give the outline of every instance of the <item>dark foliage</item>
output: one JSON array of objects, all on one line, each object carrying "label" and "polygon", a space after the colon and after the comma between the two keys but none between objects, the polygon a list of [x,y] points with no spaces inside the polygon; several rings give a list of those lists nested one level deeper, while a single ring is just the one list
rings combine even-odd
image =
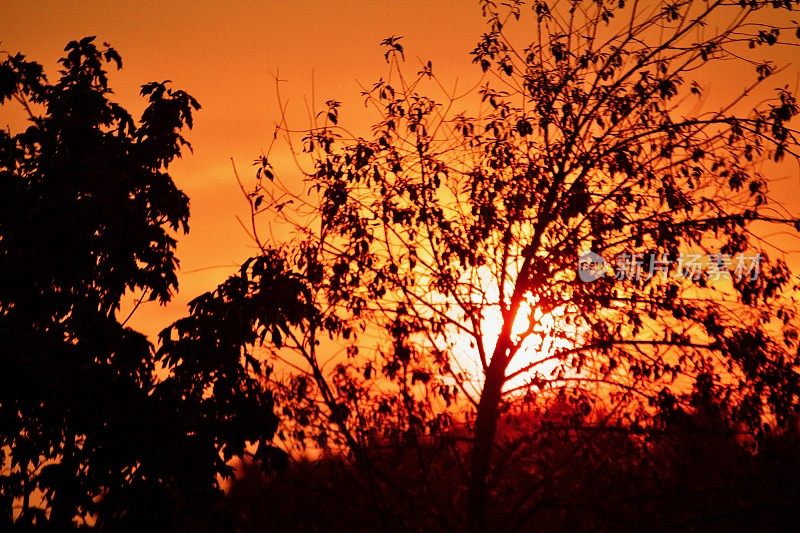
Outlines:
[{"label": "dark foliage", "polygon": [[[526,424],[536,427],[536,435],[525,444],[524,460],[508,465],[487,512],[492,531],[731,531],[780,530],[800,519],[800,460],[797,455],[798,429],[795,421],[790,430],[765,437],[757,454],[742,447],[743,433],[727,426],[716,409],[676,417],[648,436],[587,426],[576,426],[566,418],[548,421],[525,419]],[[433,503],[449,524],[461,522],[462,508],[451,503],[457,486],[451,481],[459,476],[452,457],[430,443],[394,456],[396,488],[421,497],[395,506],[389,514],[373,506],[367,483],[359,469],[334,457],[315,462],[294,463],[286,475],[275,478],[264,477],[259,469],[246,468],[229,493],[234,515],[242,531],[444,531],[449,529],[426,512]],[[420,455],[434,473],[428,480],[416,475]],[[516,429],[507,425],[501,431],[507,438]],[[524,496],[535,505],[515,505]]]},{"label": "dark foliage", "polygon": [[[229,473],[219,453],[231,439],[240,451],[242,436],[229,430],[239,418],[193,392],[209,386],[207,374],[188,380],[156,379],[157,357],[150,342],[118,316],[122,298],[129,293],[166,304],[177,287],[176,232],[188,232],[189,201],[167,172],[167,167],[189,145],[181,133],[201,106],[187,92],[170,88],[168,82],[143,84],[141,94],[148,102],[139,122],[112,100],[106,68],[109,63],[121,68],[122,60],[114,49],[89,37],[67,44],[57,81],[49,82],[41,66],[18,53],[0,62],[0,104],[22,106],[31,124],[22,132],[0,131],[0,384],[0,526],[50,523],[59,527],[86,522],[131,527],[186,525],[187,516],[201,525],[219,503],[218,475]],[[269,397],[259,397],[257,422],[261,439],[268,439],[276,428]]]}]

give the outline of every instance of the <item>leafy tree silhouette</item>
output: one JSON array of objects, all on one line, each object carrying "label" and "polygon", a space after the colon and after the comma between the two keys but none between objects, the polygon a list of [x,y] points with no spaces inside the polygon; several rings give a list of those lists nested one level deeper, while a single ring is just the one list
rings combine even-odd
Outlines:
[{"label": "leafy tree silhouette", "polygon": [[256,400],[240,399],[241,413],[225,413],[198,394],[214,384],[201,375],[192,381],[156,378],[156,353],[144,335],[126,326],[118,314],[124,294],[141,291],[142,298],[167,303],[176,287],[175,233],[188,231],[189,201],[166,170],[189,144],[182,134],[201,105],[186,92],[170,88],[167,82],[147,83],[140,89],[148,104],[137,123],[126,110],[111,100],[106,65],[123,66],[119,54],[106,44],[99,48],[93,36],[67,44],[58,80],[50,84],[41,66],[18,53],[0,62],[0,103],[20,105],[28,114],[30,127],[18,133],[0,131],[0,341],[3,346],[0,368],[0,525],[52,525],[64,528],[76,523],[177,527],[193,515],[199,525],[219,501],[218,475],[230,473],[219,452],[227,446],[241,449],[248,422],[258,424],[258,439],[269,439],[276,426],[269,397],[261,394]]},{"label": "leafy tree silhouette", "polygon": [[[254,329],[245,357],[271,386],[285,419],[280,433],[289,447],[311,446],[354,460],[381,521],[401,528],[429,524],[485,529],[502,510],[524,516],[537,506],[538,491],[500,491],[510,464],[522,468],[531,439],[561,424],[567,437],[586,427],[644,435],[658,430],[664,417],[696,412],[695,397],[701,391],[719,404],[726,423],[756,442],[771,428],[786,429],[798,405],[798,336],[790,273],[780,250],[757,237],[758,224],[777,225],[796,235],[799,218],[770,196],[764,163],[798,156],[796,131],[788,125],[799,110],[794,96],[786,87],[770,93],[766,85],[778,70],[769,59],[771,47],[791,44],[796,28],[789,18],[796,2],[543,2],[499,4],[481,1],[488,28],[471,55],[486,78],[480,89],[462,96],[446,90],[426,61],[415,77],[404,73],[405,50],[399,36],[383,40],[390,74],[363,92],[367,104],[378,113],[371,138],[356,137],[340,124],[341,103],[330,99],[300,140],[283,120],[278,126],[293,151],[308,155],[301,191],[277,174],[269,153],[257,160],[257,182],[251,194],[252,235],[262,252],[219,289],[232,308],[258,301],[264,308],[244,321]],[[704,104],[702,80],[720,66],[735,64],[753,74],[742,91],[714,109]],[[449,494],[434,490],[431,454],[443,450],[455,466]],[[606,275],[585,283],[578,274],[578,257],[589,249],[610,261]],[[397,460],[405,450],[416,450],[418,483],[411,488],[398,481]],[[284,244],[267,243],[259,237],[259,216],[294,233]],[[695,250],[716,257],[695,274],[679,258]],[[758,273],[737,271],[731,260],[758,257]],[[520,412],[531,412],[527,426],[500,432]],[[329,338],[346,347],[346,354],[335,358]],[[455,113],[473,98],[476,112]],[[500,325],[495,336],[489,332],[492,312]],[[448,512],[454,505],[466,510],[460,517]],[[274,267],[265,277],[263,260]]]}]

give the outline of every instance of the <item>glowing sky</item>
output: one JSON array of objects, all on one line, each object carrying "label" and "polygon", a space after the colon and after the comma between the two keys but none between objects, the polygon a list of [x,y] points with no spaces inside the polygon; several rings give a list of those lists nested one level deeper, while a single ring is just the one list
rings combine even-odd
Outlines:
[{"label": "glowing sky", "polygon": [[[155,302],[141,307],[130,324],[152,335],[183,314],[190,299],[217,284],[252,252],[247,237],[234,217],[246,215],[247,208],[231,171],[231,157],[244,178],[253,174],[252,160],[268,146],[278,115],[273,74],[279,71],[285,81],[282,97],[288,98],[299,127],[305,126],[304,96],[311,97],[313,72],[316,101],[320,103],[332,98],[343,101],[342,120],[351,125],[366,126],[358,81],[369,85],[386,71],[379,41],[390,35],[403,35],[410,61],[433,59],[437,74],[452,83],[458,77],[477,78],[468,55],[483,26],[477,3],[462,0],[369,2],[350,1],[252,2],[60,2],[0,1],[0,50],[23,53],[30,59],[43,63],[52,80],[57,74],[56,62],[68,41],[92,34],[114,46],[123,57],[124,68],[110,77],[118,101],[138,116],[143,107],[137,91],[143,82],[168,79],[197,98],[204,108],[197,114],[195,128],[188,136],[195,149],[172,167],[171,175],[192,200],[191,234],[180,239],[178,255],[181,260],[180,292],[169,306],[161,309]],[[3,126],[19,132],[19,117],[0,117]]]},{"label": "glowing sky", "polygon": [[[378,41],[390,35],[403,35],[409,62],[432,59],[435,73],[447,84],[461,78],[464,88],[479,77],[468,53],[484,28],[477,3],[469,0],[407,1],[193,2],[189,1],[153,2],[33,2],[0,0],[0,50],[25,53],[29,58],[43,63],[53,79],[57,73],[56,63],[67,41],[92,34],[112,44],[122,54],[125,69],[110,76],[117,100],[137,115],[144,106],[137,90],[143,82],[168,79],[197,98],[204,108],[196,115],[196,128],[188,135],[196,151],[175,164],[171,171],[179,186],[191,197],[191,233],[179,241],[181,291],[166,309],[152,303],[139,310],[130,324],[152,335],[185,313],[185,302],[216,285],[253,251],[236,218],[248,212],[230,167],[232,157],[244,178],[253,174],[252,160],[268,146],[278,114],[273,75],[280,70],[284,98],[288,98],[298,128],[305,125],[304,97],[312,94],[312,71],[317,104],[333,98],[344,102],[340,121],[368,132],[357,80],[369,85],[386,71]],[[796,167],[775,196],[800,207]],[[17,131],[21,125],[17,117],[0,117],[0,123]]]}]

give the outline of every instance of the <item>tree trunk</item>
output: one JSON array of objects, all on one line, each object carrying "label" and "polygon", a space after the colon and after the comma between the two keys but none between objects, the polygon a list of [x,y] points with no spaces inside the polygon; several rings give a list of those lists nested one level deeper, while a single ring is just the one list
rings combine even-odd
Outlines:
[{"label": "tree trunk", "polygon": [[488,492],[487,479],[496,432],[502,388],[505,380],[505,362],[503,357],[493,357],[486,372],[486,378],[477,411],[474,434],[474,440],[472,452],[470,479],[468,489],[468,530],[477,532],[485,530],[486,511],[488,504]]},{"label": "tree trunk", "polygon": [[[497,429],[502,391],[505,381],[505,373],[510,360],[513,356],[510,352],[512,345],[511,336],[514,320],[519,312],[525,288],[524,284],[516,284],[508,310],[503,312],[503,324],[486,371],[486,377],[477,410],[472,451],[470,477],[468,491],[467,528],[474,532],[486,530],[486,513],[489,502],[489,494],[487,481]],[[518,277],[519,280],[527,280],[529,273],[532,254],[525,258]]]}]

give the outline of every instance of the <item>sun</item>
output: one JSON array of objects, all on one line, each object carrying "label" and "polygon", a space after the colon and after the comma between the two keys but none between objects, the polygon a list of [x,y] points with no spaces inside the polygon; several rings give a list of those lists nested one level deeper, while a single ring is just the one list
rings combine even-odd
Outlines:
[{"label": "sun", "polygon": [[[523,303],[513,321],[511,332],[513,340],[520,345],[505,374],[509,377],[504,387],[505,391],[511,393],[522,390],[535,377],[549,378],[554,376],[560,366],[559,351],[571,347],[571,341],[556,333],[557,321],[553,313],[543,313],[530,298]],[[499,284],[488,268],[479,267],[470,303],[480,312],[479,330],[475,336],[467,331],[473,324],[465,324],[465,329],[453,328],[447,335],[455,370],[468,376],[466,380],[477,394],[483,386],[483,365],[480,354],[484,353],[488,364],[504,325],[500,301]],[[507,282],[505,294],[509,294],[513,288],[513,280]],[[464,312],[454,314],[463,320]],[[480,341],[482,350],[477,346]]]}]

